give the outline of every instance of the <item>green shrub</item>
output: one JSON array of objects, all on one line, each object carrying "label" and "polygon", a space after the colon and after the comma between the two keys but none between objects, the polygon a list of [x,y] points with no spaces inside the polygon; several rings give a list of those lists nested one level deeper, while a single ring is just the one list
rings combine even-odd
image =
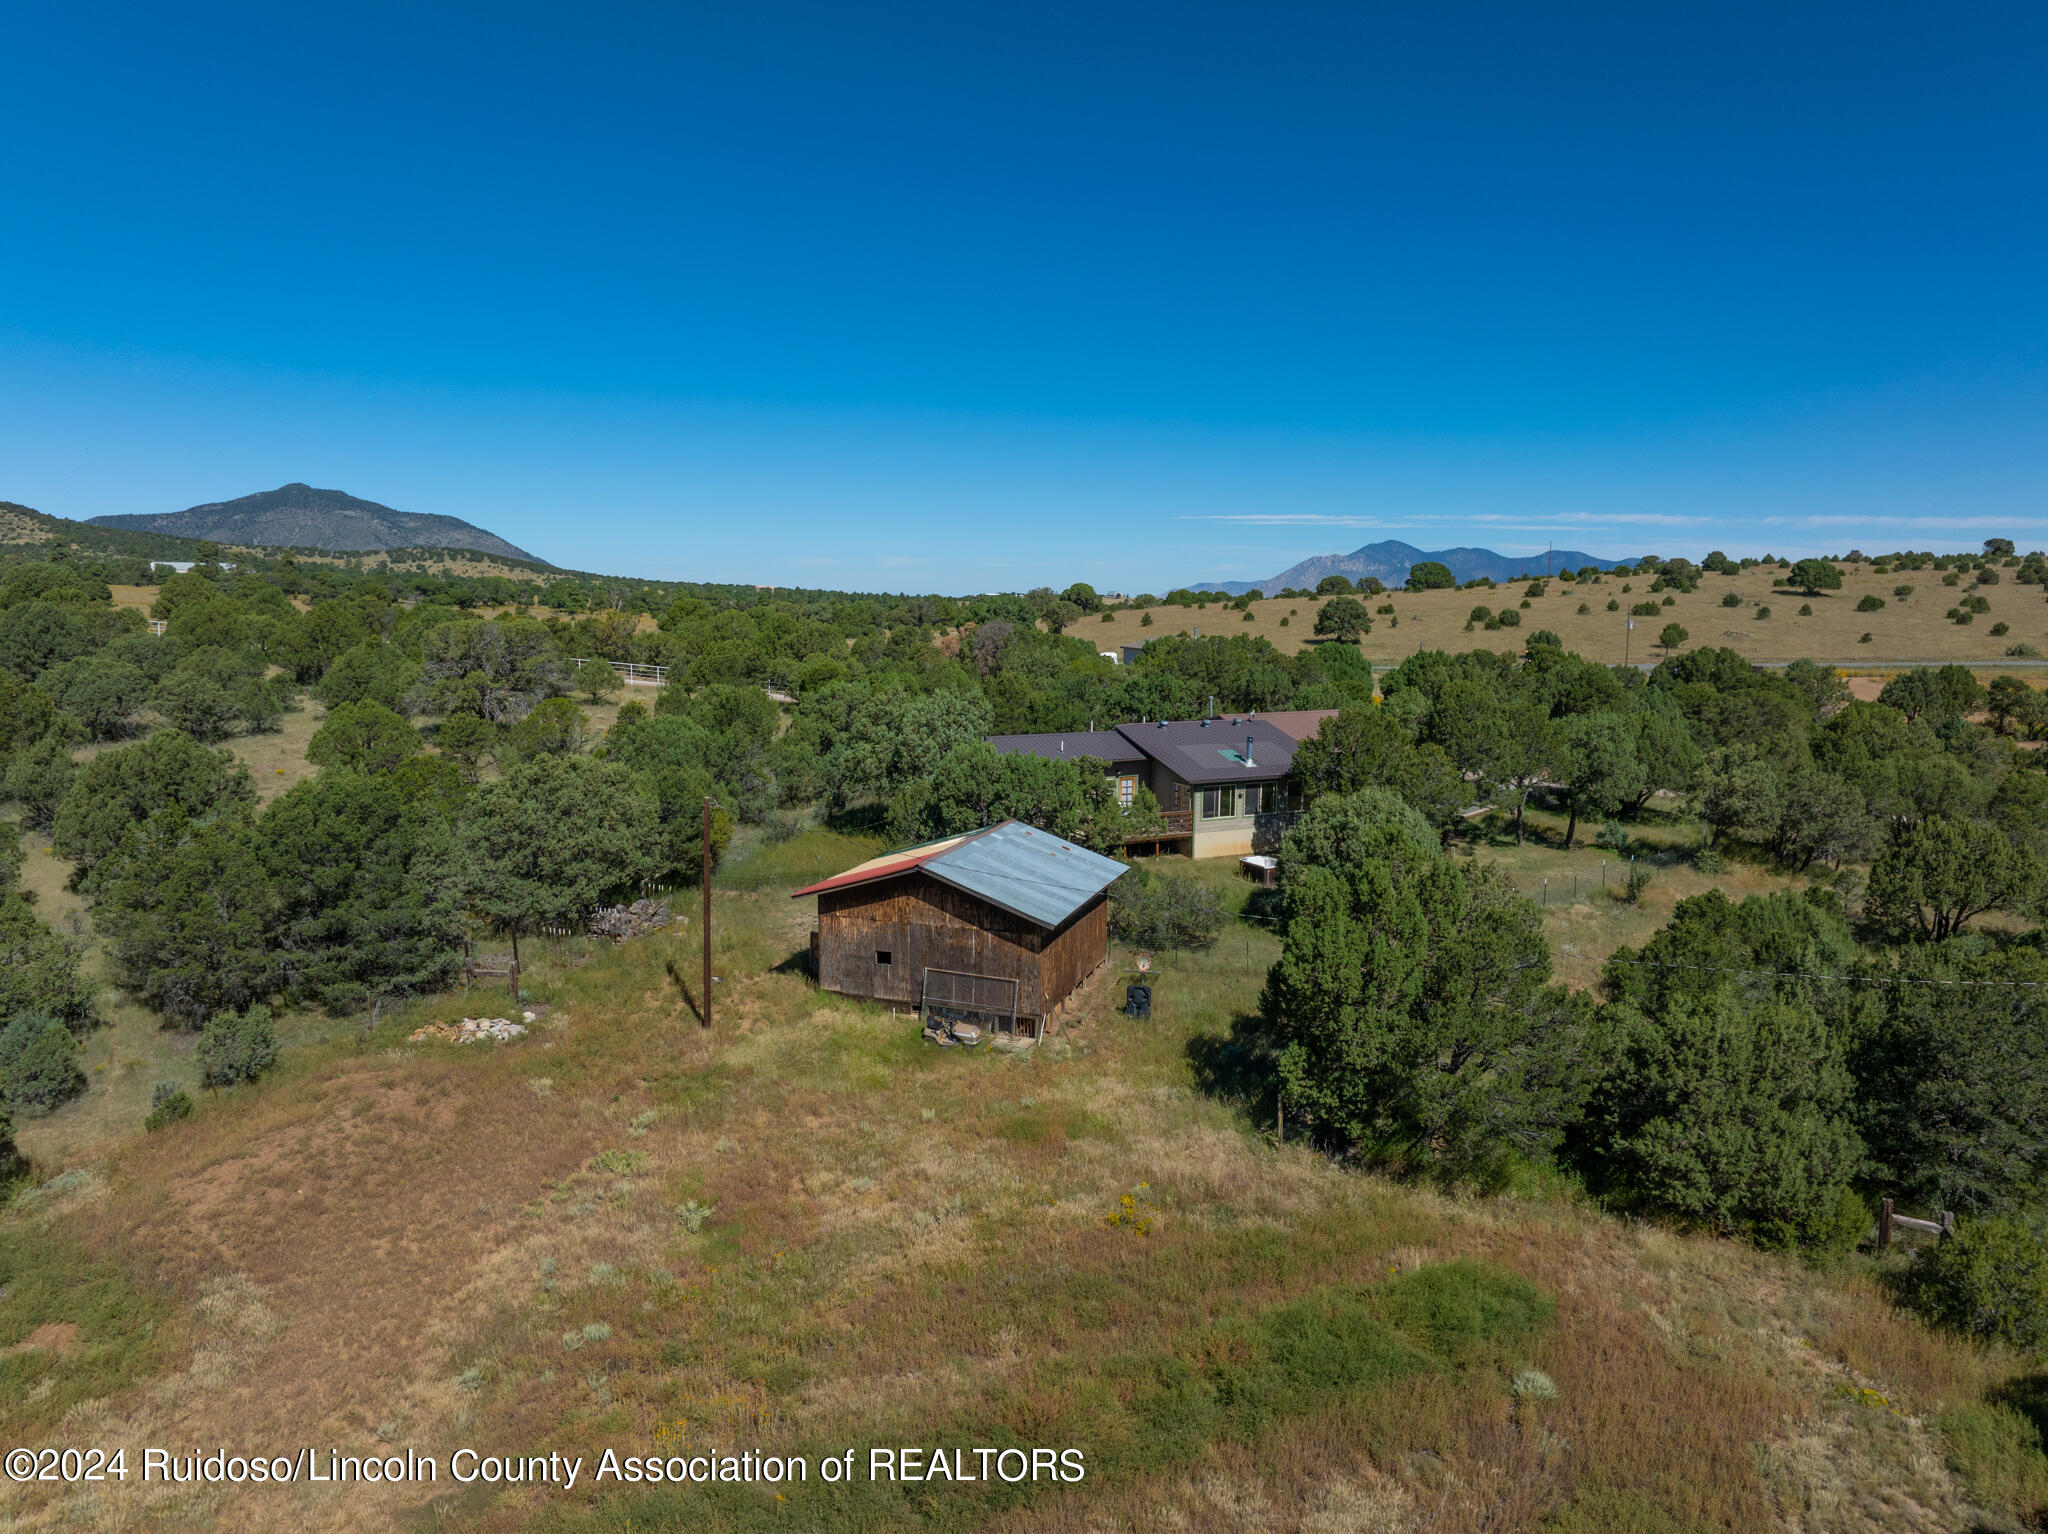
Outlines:
[{"label": "green shrub", "polygon": [[1903,601],[1911,595],[1915,588],[1911,583],[1896,585],[1893,590],[1894,597]]},{"label": "green shrub", "polygon": [[1606,611],[1613,612],[1620,610],[1620,604],[1618,599],[1610,598],[1606,605]]},{"label": "green shrub", "polygon": [[1519,627],[1522,621],[1520,612],[1514,609],[1503,609],[1497,615],[1496,620],[1500,627],[1507,628]]},{"label": "green shrub", "polygon": [[0,1030],[0,1079],[4,1079],[6,1099],[17,1117],[48,1113],[82,1092],[88,1084],[78,1062],[78,1042],[63,1022],[45,1013],[25,1013]]},{"label": "green shrub", "polygon": [[1534,1285],[1511,1273],[1475,1261],[1460,1260],[1431,1265],[1391,1280],[1381,1293],[1380,1313],[1396,1328],[1437,1355],[1455,1359],[1468,1358],[1489,1344],[1519,1344],[1547,1324],[1555,1313],[1554,1302]]},{"label": "green shrub", "polygon": [[252,1081],[275,1062],[277,1045],[271,1008],[259,1003],[250,1005],[244,1012],[218,1012],[204,1025],[196,1052],[206,1086],[220,1086]]},{"label": "green shrub", "polygon": [[1765,620],[1771,618],[1771,608],[1767,605],[1760,605],[1756,610],[1755,617],[1759,620]]},{"label": "green shrub", "polygon": [[1858,600],[1855,611],[1860,612],[1871,612],[1882,610],[1886,605],[1885,599],[1874,594],[1866,594]]},{"label": "green shrub", "polygon": [[1662,609],[1660,602],[1646,600],[1634,604],[1630,610],[1632,616],[1643,617],[1653,617],[1661,615]]},{"label": "green shrub", "polygon": [[1863,1164],[1864,1149],[1848,1118],[1854,1087],[1838,1040],[1823,1019],[1804,1003],[1751,997],[1728,984],[1693,995],[1673,990],[1644,1012],[1628,1001],[1610,1008],[1614,1055],[1589,1104],[1583,1141],[1589,1170],[1605,1195],[1625,1207],[1672,1215],[1720,1231],[1744,1232],[1766,1245],[1840,1246],[1845,1218],[1844,1187]]},{"label": "green shrub", "polygon": [[1693,855],[1693,865],[1699,872],[1710,875],[1718,875],[1724,872],[1726,867],[1726,860],[1719,851],[1711,847],[1701,846]]},{"label": "green shrub", "polygon": [[1620,898],[1631,904],[1638,904],[1654,880],[1654,871],[1650,865],[1637,861],[1632,861],[1621,886]]},{"label": "green shrub", "polygon": [[1984,1506],[2002,1508],[2030,1528],[2048,1527],[2048,1374],[2037,1373],[2008,1382],[1992,1392],[1987,1400],[1946,1412],[1937,1419],[1951,1464],[1959,1471],[1974,1499]]},{"label": "green shrub", "polygon": [[1738,592],[1732,590],[1724,594],[1720,605],[1725,608],[1735,608],[1741,605],[1742,599]]},{"label": "green shrub", "polygon": [[1109,923],[1112,934],[1128,946],[1150,949],[1206,949],[1215,943],[1227,918],[1220,894],[1192,879],[1133,869],[1110,886]]},{"label": "green shrub", "polygon": [[13,1121],[4,1097],[0,1097],[0,1203],[4,1203],[8,1189],[27,1171],[26,1161],[20,1154],[13,1139]]},{"label": "green shrub", "polygon": [[2009,631],[2009,624],[2001,621],[1992,625],[1989,632],[1995,637],[2004,637]]},{"label": "green shrub", "polygon": [[1938,1325],[1979,1340],[2004,1343],[2029,1352],[2048,1340],[2048,1241],[2026,1221],[2008,1215],[1961,1221],[1953,1235],[1922,1246],[1902,1284],[1910,1305]]},{"label": "green shrub", "polygon": [[176,1081],[163,1081],[156,1084],[152,1091],[151,1109],[144,1122],[145,1131],[153,1132],[190,1117],[193,1111],[192,1099]]}]

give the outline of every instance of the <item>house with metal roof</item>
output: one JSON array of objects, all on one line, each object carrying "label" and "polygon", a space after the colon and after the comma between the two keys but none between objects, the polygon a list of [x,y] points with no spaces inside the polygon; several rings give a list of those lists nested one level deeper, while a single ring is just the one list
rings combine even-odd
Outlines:
[{"label": "house with metal roof", "polygon": [[1138,838],[1202,858],[1273,852],[1299,808],[1291,778],[1295,751],[1330,711],[1292,711],[1280,716],[1249,713],[1190,721],[1128,723],[1107,731],[991,736],[988,743],[1000,754],[1022,753],[1067,759],[1085,756],[1106,762],[1120,802],[1129,806],[1139,786],[1150,789],[1166,815],[1165,830]]},{"label": "house with metal roof", "polygon": [[970,1019],[1037,1038],[1062,1018],[1076,989],[1107,960],[1106,890],[1127,867],[1042,830],[1014,821],[886,854],[794,893],[818,901],[818,924],[812,938],[815,972],[826,991],[916,1009],[931,1019]]}]

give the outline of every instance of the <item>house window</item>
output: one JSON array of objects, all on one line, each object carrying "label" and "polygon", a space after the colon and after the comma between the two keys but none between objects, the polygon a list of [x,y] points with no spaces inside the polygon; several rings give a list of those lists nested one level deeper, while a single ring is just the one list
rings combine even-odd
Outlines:
[{"label": "house window", "polygon": [[1204,819],[1218,818],[1219,813],[1219,790],[1211,787],[1201,791],[1201,814]]},{"label": "house window", "polygon": [[876,961],[878,965],[890,965],[892,962],[892,956],[891,951],[883,950],[876,951]]},{"label": "house window", "polygon": [[1239,789],[1233,785],[1225,787],[1221,790],[1221,814],[1227,818],[1239,814]]},{"label": "house window", "polygon": [[1133,805],[1137,786],[1137,778],[1133,776],[1122,776],[1117,779],[1117,799],[1121,808],[1128,809]]},{"label": "house window", "polygon": [[1249,816],[1256,816],[1262,812],[1266,790],[1264,785],[1252,784],[1245,787],[1243,813]]}]

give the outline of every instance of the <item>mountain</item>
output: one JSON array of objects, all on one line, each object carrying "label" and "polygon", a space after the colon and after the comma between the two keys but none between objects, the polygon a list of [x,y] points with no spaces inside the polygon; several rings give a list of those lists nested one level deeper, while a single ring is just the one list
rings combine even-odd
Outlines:
[{"label": "mountain", "polygon": [[1195,591],[1220,592],[1235,596],[1256,588],[1270,594],[1285,588],[1313,589],[1325,576],[1342,575],[1355,581],[1371,575],[1392,588],[1404,584],[1412,565],[1429,560],[1445,564],[1459,582],[1486,577],[1502,582],[1523,575],[1591,565],[1606,569],[1627,561],[1601,558],[1576,550],[1557,550],[1531,556],[1504,556],[1490,549],[1461,547],[1428,552],[1397,540],[1386,540],[1343,554],[1311,556],[1265,581],[1208,582],[1186,588]]},{"label": "mountain", "polygon": [[462,548],[544,565],[544,561],[489,532],[452,516],[404,512],[339,491],[295,483],[221,503],[209,503],[173,513],[106,515],[90,519],[93,526],[141,530],[244,546],[306,548],[345,552],[363,552],[405,548]]}]

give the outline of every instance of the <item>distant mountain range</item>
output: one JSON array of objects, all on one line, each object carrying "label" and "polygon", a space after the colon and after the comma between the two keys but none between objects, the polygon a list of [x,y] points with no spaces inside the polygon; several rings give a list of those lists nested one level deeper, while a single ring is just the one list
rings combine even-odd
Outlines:
[{"label": "distant mountain range", "polygon": [[1271,595],[1285,588],[1313,589],[1325,577],[1339,574],[1355,581],[1371,576],[1394,588],[1404,583],[1413,564],[1429,561],[1444,563],[1459,582],[1487,577],[1501,582],[1522,575],[1593,565],[1605,570],[1630,560],[1604,559],[1581,551],[1562,549],[1532,556],[1504,556],[1490,549],[1464,547],[1427,551],[1397,540],[1386,540],[1343,554],[1314,555],[1264,581],[1208,582],[1190,586],[1189,590],[1240,595],[1255,588]]},{"label": "distant mountain range", "polygon": [[333,489],[319,489],[295,482],[273,490],[171,513],[106,515],[90,519],[92,526],[137,530],[246,546],[323,549],[338,552],[369,552],[403,548],[461,548],[544,565],[543,561],[494,534],[453,516],[404,512]]}]

